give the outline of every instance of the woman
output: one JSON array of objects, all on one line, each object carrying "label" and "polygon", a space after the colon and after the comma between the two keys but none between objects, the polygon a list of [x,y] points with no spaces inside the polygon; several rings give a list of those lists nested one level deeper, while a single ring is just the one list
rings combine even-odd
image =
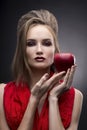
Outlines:
[{"label": "woman", "polygon": [[[81,112],[83,99],[83,96],[81,92],[75,88],[71,86],[76,68],[76,64],[69,68],[67,72],[63,71],[59,73],[55,72],[52,68],[54,60],[54,57],[55,53],[59,53],[59,49],[57,36],[58,32],[58,26],[57,21],[55,17],[52,13],[47,10],[32,10],[21,17],[18,23],[17,38],[17,46],[13,61],[13,66],[14,81],[12,81],[6,84],[1,84],[0,87],[0,130],[75,130],[78,128],[79,120]],[[61,81],[60,83],[61,79],[63,79],[62,82]]]}]

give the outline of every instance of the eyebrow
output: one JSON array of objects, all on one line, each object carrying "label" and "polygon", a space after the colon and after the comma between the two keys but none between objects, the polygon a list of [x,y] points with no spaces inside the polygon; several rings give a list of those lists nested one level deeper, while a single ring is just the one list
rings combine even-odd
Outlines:
[{"label": "eyebrow", "polygon": [[[50,40],[51,42],[51,39],[49,38],[46,38],[44,39],[41,40],[44,41]],[[36,39],[27,39],[27,41],[36,41]]]},{"label": "eyebrow", "polygon": [[29,41],[37,41],[34,39],[27,39],[26,41],[28,42]]}]

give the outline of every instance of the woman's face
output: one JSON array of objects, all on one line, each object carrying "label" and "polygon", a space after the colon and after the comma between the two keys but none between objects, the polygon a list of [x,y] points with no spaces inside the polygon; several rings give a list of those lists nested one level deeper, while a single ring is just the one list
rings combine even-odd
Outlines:
[{"label": "woman's face", "polygon": [[48,26],[42,25],[37,25],[33,27],[28,31],[27,36],[26,51],[27,56],[28,60],[28,63],[30,67],[42,69],[50,67],[53,62],[54,58],[55,48],[53,36],[51,32],[47,27]]}]

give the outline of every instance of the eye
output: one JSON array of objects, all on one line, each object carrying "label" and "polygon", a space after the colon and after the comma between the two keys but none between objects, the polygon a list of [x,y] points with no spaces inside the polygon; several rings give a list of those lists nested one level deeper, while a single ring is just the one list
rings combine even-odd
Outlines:
[{"label": "eye", "polygon": [[52,44],[53,43],[49,40],[44,40],[43,39],[42,44],[46,46],[51,46]]},{"label": "eye", "polygon": [[26,43],[27,46],[31,47],[36,45],[36,41],[34,40],[28,40]]}]

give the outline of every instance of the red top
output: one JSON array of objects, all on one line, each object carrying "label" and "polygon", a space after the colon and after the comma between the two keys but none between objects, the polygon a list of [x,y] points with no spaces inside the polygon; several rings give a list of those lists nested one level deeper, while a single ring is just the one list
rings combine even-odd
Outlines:
[{"label": "red top", "polygon": [[[4,93],[4,106],[6,117],[7,122],[9,127],[10,127],[11,130],[17,130],[18,126],[19,126],[22,119],[28,103],[30,96],[30,92],[29,88],[26,84],[22,85],[24,84],[18,84],[20,85],[16,86],[15,82],[10,82],[6,85]],[[73,106],[74,100],[75,92],[73,87],[71,87],[68,91],[64,92],[60,97],[58,101],[60,113],[63,124],[66,129],[69,125],[70,125],[72,113]],[[47,96],[42,109],[40,116],[39,117],[38,110],[36,110],[34,122],[33,130],[49,130],[49,113],[48,115],[49,107],[48,96]],[[56,121],[55,123],[57,123]]]}]

